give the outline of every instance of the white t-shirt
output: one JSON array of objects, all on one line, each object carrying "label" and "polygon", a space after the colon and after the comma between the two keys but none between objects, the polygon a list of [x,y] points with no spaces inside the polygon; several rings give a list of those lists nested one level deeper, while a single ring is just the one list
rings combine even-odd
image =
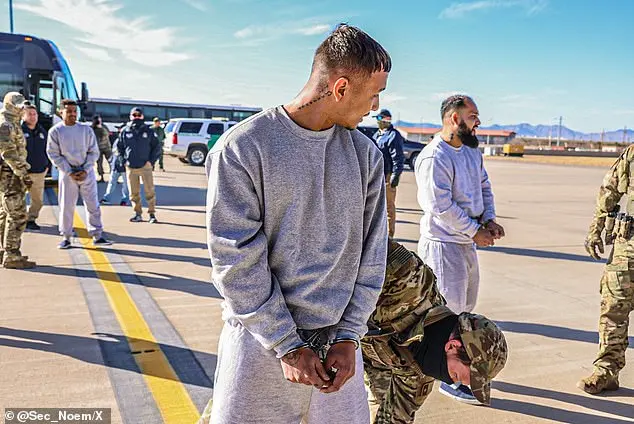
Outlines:
[{"label": "white t-shirt", "polygon": [[482,154],[479,149],[462,146],[458,148],[453,147],[443,140],[438,134],[422,151],[416,162],[415,174],[418,187],[418,201],[423,211],[420,228],[421,237],[435,241],[468,244],[473,242],[472,238],[478,230],[481,223],[495,218],[494,199],[487,173],[484,167]]}]

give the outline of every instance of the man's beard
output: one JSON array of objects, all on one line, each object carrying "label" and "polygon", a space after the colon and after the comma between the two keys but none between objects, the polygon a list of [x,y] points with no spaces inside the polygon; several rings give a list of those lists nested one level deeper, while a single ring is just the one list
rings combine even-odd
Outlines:
[{"label": "man's beard", "polygon": [[464,121],[459,124],[459,128],[457,134],[457,135],[463,144],[471,148],[477,148],[479,144],[479,140],[478,140],[477,136],[472,134],[472,131],[469,130]]}]

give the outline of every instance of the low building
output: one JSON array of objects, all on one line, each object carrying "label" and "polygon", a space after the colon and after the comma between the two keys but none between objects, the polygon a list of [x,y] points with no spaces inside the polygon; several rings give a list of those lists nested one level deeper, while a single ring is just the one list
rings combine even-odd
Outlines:
[{"label": "low building", "polygon": [[[476,133],[481,144],[491,144],[502,145],[511,142],[515,137],[516,133],[512,131],[487,129],[478,128]],[[436,133],[440,132],[442,128],[430,127],[407,127],[397,126],[397,128],[404,138],[411,141],[426,143],[430,141]]]}]

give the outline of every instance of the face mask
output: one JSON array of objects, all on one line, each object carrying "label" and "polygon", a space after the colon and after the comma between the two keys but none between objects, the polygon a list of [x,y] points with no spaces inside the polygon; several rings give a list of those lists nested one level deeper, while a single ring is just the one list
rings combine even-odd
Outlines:
[{"label": "face mask", "polygon": [[478,140],[477,136],[473,135],[466,125],[465,121],[461,121],[457,134],[458,138],[460,139],[462,143],[471,148],[477,148],[479,144],[479,140]]},{"label": "face mask", "polygon": [[422,341],[418,343],[412,343],[409,348],[424,374],[449,384],[454,384],[454,382],[449,374],[447,366],[447,356],[445,350],[445,345],[449,339],[450,335],[458,321],[458,315],[451,315],[438,322],[424,328],[424,337]]}]

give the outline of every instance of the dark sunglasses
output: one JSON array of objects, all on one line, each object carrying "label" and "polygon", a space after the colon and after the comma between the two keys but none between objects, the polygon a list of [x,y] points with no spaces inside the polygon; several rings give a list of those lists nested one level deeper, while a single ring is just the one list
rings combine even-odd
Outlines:
[{"label": "dark sunglasses", "polygon": [[134,113],[133,112],[132,117],[139,118],[143,116],[142,114]]}]

